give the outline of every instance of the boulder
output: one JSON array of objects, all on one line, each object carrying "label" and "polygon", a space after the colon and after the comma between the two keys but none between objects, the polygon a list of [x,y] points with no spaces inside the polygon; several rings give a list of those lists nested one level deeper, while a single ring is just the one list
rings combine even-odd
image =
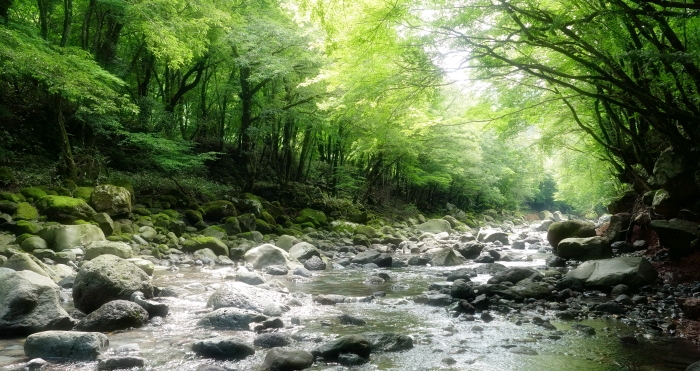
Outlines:
[{"label": "boulder", "polygon": [[241,338],[233,336],[222,336],[201,340],[195,341],[192,346],[192,350],[199,355],[207,358],[228,359],[243,359],[255,353],[255,351],[252,344]]},{"label": "boulder", "polygon": [[360,334],[369,341],[371,350],[373,352],[391,352],[407,350],[413,348],[413,339],[409,336],[401,334],[389,332],[367,332]]},{"label": "boulder", "polygon": [[538,280],[542,278],[542,275],[535,270],[531,268],[523,267],[513,267],[503,271],[499,272],[494,275],[488,280],[487,284],[497,284],[505,282],[509,282],[513,284],[516,284],[521,281],[528,278]]},{"label": "boulder", "polygon": [[570,221],[555,222],[550,225],[547,234],[547,239],[552,247],[556,251],[559,242],[567,238],[580,238],[593,237],[596,235],[594,223],[575,220],[568,220]]},{"label": "boulder", "polygon": [[673,219],[669,220],[655,220],[650,223],[651,227],[657,234],[659,238],[659,244],[669,249],[669,254],[671,258],[678,258],[692,254],[693,250],[691,246],[691,242],[698,238],[698,233],[700,225],[696,223],[679,219]]},{"label": "boulder", "polygon": [[[370,226],[365,225],[361,225],[356,227],[353,231],[354,236],[355,235],[362,235],[368,238],[377,238],[381,237],[381,233],[380,233],[372,227]],[[447,223],[446,221],[443,222]]]},{"label": "boulder", "polygon": [[210,296],[207,302],[207,307],[212,307],[215,309],[232,307],[256,312],[271,316],[284,312],[286,308],[281,303],[285,302],[283,294],[273,291],[267,290],[240,282],[226,282]]},{"label": "boulder", "polygon": [[146,362],[144,358],[135,356],[127,355],[118,355],[105,358],[101,358],[97,366],[97,370],[108,370],[129,369],[133,369],[135,368],[140,369],[144,367]]},{"label": "boulder", "polygon": [[485,246],[484,244],[476,241],[469,241],[469,242],[457,244],[454,249],[459,252],[464,258],[469,259],[474,259],[480,255]]},{"label": "boulder", "polygon": [[114,233],[115,229],[115,225],[112,219],[108,214],[104,213],[97,213],[93,219],[93,221],[97,223],[99,227],[103,232],[106,237],[110,236]]},{"label": "boulder", "polygon": [[480,231],[477,236],[477,240],[481,242],[488,243],[493,243],[497,241],[501,242],[502,244],[506,245],[510,244],[507,233],[501,231],[493,230],[486,230]]},{"label": "boulder", "polygon": [[364,251],[359,253],[352,258],[351,262],[355,264],[362,264],[360,265],[371,263],[373,262],[380,257],[381,253],[379,251],[375,250],[367,250],[369,251]]},{"label": "boulder", "polygon": [[[292,339],[287,335],[282,333],[276,332],[278,333],[264,333],[260,334],[254,339],[253,344],[259,347],[268,349],[278,347],[283,347],[287,346],[292,343]],[[266,327],[267,328],[276,328],[274,327]],[[267,325],[263,322],[263,326]]]},{"label": "boulder", "polygon": [[371,350],[371,346],[368,340],[364,337],[360,335],[346,335],[331,341],[315,349],[311,353],[316,357],[322,357],[326,360],[336,361],[339,355],[348,353],[355,354],[365,359],[369,358]]},{"label": "boulder", "polygon": [[150,282],[149,276],[142,270],[132,263],[113,255],[102,255],[82,265],[75,279],[73,290],[73,298],[75,307],[85,313],[90,313],[109,301],[120,299],[129,300],[132,294],[137,291],[142,291],[147,298],[153,297],[153,287]]},{"label": "boulder", "polygon": [[682,298],[676,300],[680,308],[683,313],[685,318],[696,321],[700,319],[700,298]]},{"label": "boulder", "polygon": [[296,237],[288,235],[283,235],[278,238],[278,239],[275,244],[278,247],[286,251],[289,251],[294,245],[299,243],[300,242]]},{"label": "boulder", "polygon": [[463,264],[465,259],[462,255],[453,249],[449,247],[445,247],[432,254],[431,261],[432,266],[454,266]]},{"label": "boulder", "polygon": [[310,367],[313,365],[314,357],[312,354],[304,350],[296,349],[284,349],[275,347],[269,350],[266,355],[264,361],[264,367],[270,371],[287,371],[302,370]]},{"label": "boulder", "polygon": [[204,220],[211,222],[219,222],[223,219],[237,216],[237,211],[235,207],[232,202],[224,200],[217,201],[213,201],[202,205],[202,209],[204,212]]},{"label": "boulder", "polygon": [[423,223],[416,226],[417,229],[423,232],[431,233],[436,234],[442,232],[451,232],[451,227],[449,222],[443,219],[430,219]]},{"label": "boulder", "polygon": [[147,311],[139,305],[133,302],[124,300],[114,300],[103,305],[85,317],[77,324],[76,329],[83,331],[112,332],[118,330],[122,330],[141,327],[147,323],[149,319],[149,315]]},{"label": "boulder", "polygon": [[618,258],[599,260],[592,260],[585,262],[573,270],[567,273],[566,277],[570,277],[579,281],[588,287],[601,288],[609,288],[620,284],[624,284],[633,287],[637,287],[653,283],[657,277],[657,272],[650,262],[644,258],[638,257],[622,257]]},{"label": "boulder", "polygon": [[678,200],[673,199],[666,190],[660,189],[655,192],[652,201],[652,208],[654,212],[659,215],[664,215],[671,216],[677,214],[680,209]]},{"label": "boulder", "polygon": [[249,250],[245,253],[244,258],[246,262],[252,264],[255,269],[262,269],[266,267],[278,265],[286,267],[288,269],[292,269],[299,265],[298,261],[285,251],[271,244],[265,244]]},{"label": "boulder", "polygon": [[67,250],[97,241],[105,241],[106,239],[102,230],[97,226],[90,224],[84,224],[80,225],[58,225],[46,227],[39,232],[39,234],[53,250],[57,252]]},{"label": "boulder", "polygon": [[74,326],[73,321],[60,304],[60,288],[49,278],[30,271],[14,271],[7,269],[0,269],[0,320],[0,337],[25,335],[48,330],[69,330]]},{"label": "boulder", "polygon": [[129,214],[132,210],[132,196],[129,190],[125,189],[127,188],[106,184],[96,186],[90,198],[91,203],[97,212],[103,212],[111,216]]},{"label": "boulder", "polygon": [[538,215],[539,219],[542,220],[552,220],[553,222],[553,215],[550,211],[546,210],[539,212]]},{"label": "boulder", "polygon": [[12,216],[13,220],[26,220],[30,221],[39,219],[39,214],[38,210],[28,203],[24,202],[17,203],[17,208]]},{"label": "boulder", "polygon": [[313,257],[309,259],[304,262],[304,268],[308,269],[310,271],[319,271],[324,270],[327,268],[327,264],[322,259],[317,256],[313,256]]},{"label": "boulder", "polygon": [[101,241],[95,241],[86,246],[84,260],[91,260],[101,255],[109,254],[117,256],[123,259],[127,259],[132,258],[134,254],[131,246],[123,242]]},{"label": "boulder", "polygon": [[296,244],[289,249],[289,254],[293,257],[297,259],[309,259],[314,256],[321,257],[321,252],[317,248],[309,243],[305,242],[301,242]]},{"label": "boulder", "polygon": [[585,238],[567,238],[559,242],[556,251],[557,255],[565,259],[575,259],[581,261],[610,258],[612,257],[612,247],[606,238],[598,236]]},{"label": "boulder", "polygon": [[620,241],[624,241],[627,239],[627,235],[630,230],[631,226],[631,213],[619,213],[611,216],[607,227],[605,230],[604,236],[608,243],[612,243]]},{"label": "boulder", "polygon": [[228,307],[230,308],[219,308],[207,314],[196,323],[200,326],[213,328],[219,330],[249,330],[249,324],[253,322],[261,322],[267,319],[267,317],[257,312],[243,309]]},{"label": "boulder", "polygon": [[91,221],[97,212],[82,199],[65,196],[56,196],[50,195],[42,198],[35,203],[42,215],[45,215],[49,220],[67,224],[73,223],[77,220]]},{"label": "boulder", "polygon": [[544,282],[537,282],[527,279],[521,281],[514,285],[508,286],[500,284],[487,288],[479,285],[476,289],[480,292],[488,292],[491,294],[496,294],[505,299],[520,301],[528,299],[548,299],[555,288]]},{"label": "boulder", "polygon": [[22,250],[28,252],[32,252],[38,250],[48,249],[48,245],[46,241],[40,237],[36,236],[32,236],[22,241],[21,246]]},{"label": "boulder", "polygon": [[299,211],[298,215],[295,219],[295,223],[300,224],[309,222],[313,224],[317,228],[326,224],[327,224],[328,220],[327,216],[322,211],[306,208],[300,211]]},{"label": "boulder", "polygon": [[72,361],[95,361],[109,345],[109,341],[106,335],[98,332],[47,331],[31,335],[27,338],[24,344],[24,351],[26,356],[31,359],[40,358],[47,360]]},{"label": "boulder", "polygon": [[17,271],[31,271],[51,279],[57,283],[61,278],[53,269],[42,262],[35,256],[25,253],[16,253],[9,258],[2,266],[4,268],[8,268]]},{"label": "boulder", "polygon": [[186,252],[193,253],[198,250],[203,249],[209,249],[214,252],[217,256],[220,255],[229,256],[229,249],[222,241],[215,237],[195,237],[184,242],[182,246],[182,251]]}]

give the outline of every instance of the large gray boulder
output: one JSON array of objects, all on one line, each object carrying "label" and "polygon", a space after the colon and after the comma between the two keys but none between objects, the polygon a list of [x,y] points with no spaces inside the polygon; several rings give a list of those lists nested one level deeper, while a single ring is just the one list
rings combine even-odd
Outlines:
[{"label": "large gray boulder", "polygon": [[91,203],[97,212],[104,212],[110,216],[129,214],[132,210],[132,194],[125,188],[107,184],[97,186],[91,196]]},{"label": "large gray boulder", "polygon": [[49,278],[30,271],[15,271],[0,268],[0,319],[0,336],[10,336],[25,335],[48,330],[67,330],[73,328],[73,321],[60,304],[60,288]]},{"label": "large gray boulder", "polygon": [[31,359],[36,358],[41,358],[47,360],[70,361],[91,361],[96,360],[109,345],[109,341],[106,335],[96,332],[49,331],[29,335],[24,344],[24,351],[26,356]]},{"label": "large gray boulder", "polygon": [[245,261],[252,264],[255,269],[261,269],[270,266],[279,265],[284,266],[289,269],[293,269],[295,267],[300,266],[299,262],[288,253],[282,249],[271,244],[265,244],[249,250],[244,254]]},{"label": "large gray boulder", "polygon": [[345,353],[355,354],[365,359],[369,358],[371,350],[371,346],[368,340],[364,336],[358,335],[346,335],[331,341],[315,349],[311,353],[317,357],[322,357],[327,360],[337,360],[339,355]]},{"label": "large gray boulder", "polygon": [[267,290],[240,282],[227,282],[214,292],[207,301],[207,306],[215,309],[231,307],[258,312],[270,316],[278,316],[283,312],[289,309],[282,305],[286,298],[283,294],[273,291]]},{"label": "large gray boulder", "polygon": [[287,371],[302,370],[311,367],[315,357],[310,353],[304,350],[294,349],[285,349],[276,347],[269,350],[264,359],[264,365],[267,370],[272,371]]},{"label": "large gray boulder", "polygon": [[83,224],[81,225],[60,225],[50,226],[41,230],[39,234],[53,250],[58,252],[89,244],[93,242],[106,240],[104,233],[99,227],[91,224]]},{"label": "large gray boulder", "polygon": [[547,240],[553,248],[555,252],[559,243],[559,242],[567,238],[580,238],[593,237],[596,235],[594,223],[590,222],[586,222],[575,220],[567,220],[569,221],[555,222],[550,225],[547,234]]},{"label": "large gray boulder", "polygon": [[141,291],[147,299],[153,297],[153,287],[147,274],[133,263],[113,255],[102,255],[85,263],[76,276],[73,289],[73,299],[76,308],[86,313],[90,313],[109,301],[120,299],[128,301],[133,292]]},{"label": "large gray boulder", "polygon": [[599,260],[592,260],[585,262],[573,270],[567,273],[566,277],[570,277],[583,283],[585,286],[597,288],[609,288],[620,284],[624,284],[633,287],[638,287],[644,285],[653,283],[656,279],[658,275],[655,269],[649,261],[644,258],[638,257],[622,257],[618,258]]},{"label": "large gray boulder", "polygon": [[507,233],[497,230],[480,230],[477,236],[477,241],[487,243],[492,243],[498,241],[505,245],[510,244]]},{"label": "large gray boulder", "polygon": [[416,228],[421,231],[424,232],[436,234],[442,232],[451,232],[451,227],[449,222],[443,219],[430,219],[424,223],[417,225]]},{"label": "large gray boulder", "polygon": [[314,256],[321,257],[321,252],[317,248],[309,243],[305,242],[301,242],[296,244],[289,249],[289,254],[293,257],[297,259],[309,259]]},{"label": "large gray boulder", "polygon": [[434,266],[453,266],[460,265],[464,263],[465,259],[460,253],[449,247],[446,247],[439,250],[432,254],[431,259],[431,264]]},{"label": "large gray boulder", "polygon": [[513,284],[516,284],[521,281],[528,278],[535,280],[540,280],[542,277],[542,275],[534,269],[525,267],[512,267],[505,270],[497,273],[490,278],[487,283],[490,284],[497,284],[505,282],[509,282]]},{"label": "large gray boulder", "polygon": [[283,235],[278,238],[278,239],[275,244],[278,247],[286,251],[289,251],[295,244],[299,243],[299,241],[296,237],[288,235]]},{"label": "large gray boulder", "polygon": [[698,238],[698,233],[700,225],[696,223],[679,219],[673,219],[669,220],[655,220],[650,223],[651,227],[658,234],[660,246],[668,247],[670,258],[679,258],[691,254],[693,250],[691,246],[691,242]]},{"label": "large gray boulder", "polygon": [[392,352],[413,349],[413,339],[409,336],[401,334],[389,332],[368,332],[360,334],[369,341],[372,352]]},{"label": "large gray boulder", "polygon": [[249,324],[253,322],[261,322],[267,319],[267,317],[257,312],[231,307],[217,309],[205,315],[202,319],[198,321],[198,326],[209,327],[220,330],[250,330]]},{"label": "large gray boulder", "polygon": [[192,348],[194,352],[203,357],[223,359],[243,359],[255,353],[253,345],[244,339],[233,336],[226,337],[222,336],[196,341],[193,344]]},{"label": "large gray boulder", "polygon": [[34,256],[26,253],[15,253],[1,266],[4,268],[8,268],[17,271],[31,271],[51,279],[56,282],[60,280],[61,278],[53,269],[42,262]]},{"label": "large gray boulder", "polygon": [[141,327],[147,323],[149,319],[149,313],[138,304],[130,301],[122,300],[114,300],[105,304],[85,317],[77,324],[76,329],[83,331],[112,332],[113,331]]},{"label": "large gray boulder", "polygon": [[584,238],[567,238],[559,242],[556,252],[557,255],[565,259],[574,259],[582,261],[599,259],[612,258],[612,247],[606,238],[598,236],[594,237]]},{"label": "large gray boulder", "polygon": [[91,260],[101,255],[109,254],[117,256],[123,259],[128,259],[133,257],[134,253],[130,245],[123,242],[103,241],[95,241],[86,246],[84,260]]}]

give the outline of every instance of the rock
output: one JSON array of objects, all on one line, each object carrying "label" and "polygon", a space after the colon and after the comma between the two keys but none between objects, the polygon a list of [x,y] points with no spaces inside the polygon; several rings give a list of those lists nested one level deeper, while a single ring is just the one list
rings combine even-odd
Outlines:
[{"label": "rock", "polygon": [[73,223],[77,220],[91,221],[97,212],[82,199],[65,196],[54,196],[50,195],[42,198],[35,203],[43,216],[44,214],[49,220],[67,224]]},{"label": "rock", "polygon": [[556,251],[559,242],[567,238],[580,238],[593,237],[596,235],[594,223],[575,220],[568,220],[570,221],[556,222],[551,224],[547,233],[547,239],[552,247]]},{"label": "rock", "polygon": [[296,224],[311,223],[317,228],[326,224],[328,220],[327,216],[322,211],[308,208],[299,211],[299,215],[295,219]]},{"label": "rock", "polygon": [[700,371],[700,361],[698,361],[688,366],[685,371]]},{"label": "rock", "polygon": [[623,284],[633,287],[638,287],[652,283],[657,279],[657,272],[647,259],[639,257],[621,257],[617,258],[600,260],[592,260],[585,262],[573,270],[567,273],[566,277],[568,277],[578,280],[588,287],[608,288],[619,284]]},{"label": "rock", "polygon": [[660,189],[654,193],[652,201],[652,209],[656,214],[661,215],[666,215],[671,216],[677,214],[680,208],[678,201],[673,199],[666,190]]},{"label": "rock", "polygon": [[61,279],[52,269],[40,261],[35,257],[26,253],[15,253],[1,266],[4,268],[8,268],[17,271],[31,271],[33,272],[51,279],[56,282]]},{"label": "rock", "polygon": [[375,250],[370,250],[362,252],[361,252],[354,256],[351,261],[352,263],[357,264],[363,265],[364,264],[372,263],[377,259],[378,259],[381,254],[379,251]]},{"label": "rock", "polygon": [[302,370],[310,367],[313,365],[314,357],[312,354],[304,350],[294,349],[289,349],[273,348],[268,351],[265,357],[264,364],[265,368],[270,371],[287,371]]},{"label": "rock", "polygon": [[107,184],[106,184],[96,186],[90,198],[92,204],[97,212],[104,212],[110,216],[129,214],[132,210],[132,194],[125,188]]},{"label": "rock", "polygon": [[259,347],[269,349],[271,348],[288,346],[292,341],[290,337],[284,334],[280,333],[264,333],[258,335],[253,342],[254,345]]},{"label": "rock", "polygon": [[159,317],[166,318],[169,311],[169,307],[165,303],[161,303],[150,300],[145,299],[142,292],[138,291],[133,293],[130,298],[130,301],[138,305],[145,310],[148,314],[149,319],[155,317]]},{"label": "rock", "polygon": [[294,245],[299,243],[300,242],[296,237],[288,235],[283,235],[278,238],[278,239],[275,244],[278,247],[286,251],[289,251]]},{"label": "rock", "polygon": [[294,269],[293,274],[294,275],[295,275],[308,278],[313,276],[313,275],[307,268],[303,267],[298,267]]},{"label": "rock", "polygon": [[538,213],[539,220],[552,220],[553,222],[553,214],[549,211],[545,210]]},{"label": "rock", "polygon": [[619,213],[611,216],[607,227],[604,234],[604,238],[610,243],[621,241],[625,241],[627,239],[627,235],[631,227],[631,213]]},{"label": "rock", "polygon": [[211,222],[219,222],[223,219],[237,216],[237,211],[235,207],[232,202],[224,200],[217,201],[213,201],[202,205],[202,210],[204,210],[204,220]]},{"label": "rock", "polygon": [[296,244],[289,249],[289,254],[298,260],[303,259],[311,259],[313,256],[320,257],[321,253],[316,247],[306,242],[301,242]]},{"label": "rock", "polygon": [[38,210],[28,203],[24,202],[17,203],[17,208],[12,216],[13,220],[20,220],[33,221],[39,219],[39,214]]},{"label": "rock", "polygon": [[254,354],[255,351],[252,345],[242,338],[231,336],[226,337],[222,336],[196,341],[192,344],[192,350],[199,355],[207,358],[230,359],[243,359]]},{"label": "rock", "polygon": [[486,230],[484,231],[480,231],[477,236],[477,240],[481,242],[488,243],[493,243],[497,241],[501,242],[502,244],[506,245],[510,244],[507,233],[501,231],[491,230]]},{"label": "rock", "polygon": [[142,291],[147,298],[153,297],[153,287],[150,282],[149,276],[142,270],[130,262],[113,255],[102,255],[85,263],[80,269],[75,279],[73,290],[73,299],[76,308],[86,313],[90,313],[109,301],[120,299],[129,300],[131,295],[137,291]]},{"label": "rock", "polygon": [[[537,282],[527,279],[521,281],[514,285],[510,286],[494,285],[490,289],[491,293],[497,294],[504,298],[511,300],[540,299],[546,299],[550,297],[554,288],[545,282]],[[479,285],[476,289],[481,291],[484,287]]]},{"label": "rock", "polygon": [[240,271],[236,273],[235,280],[241,282],[251,285],[259,285],[265,282],[262,276],[256,272]]},{"label": "rock", "polygon": [[453,249],[449,247],[445,247],[436,252],[432,255],[431,262],[432,266],[454,266],[463,264],[465,259],[462,255]]},{"label": "rock", "polygon": [[148,260],[143,259],[139,258],[128,258],[130,259],[126,259],[126,260],[135,265],[147,274],[147,275],[152,276],[154,272],[155,268],[155,267],[154,263]]},{"label": "rock", "polygon": [[317,256],[313,256],[313,257],[304,262],[304,268],[305,268],[311,271],[319,271],[324,270],[327,268],[327,264],[323,261]]},{"label": "rock", "polygon": [[51,279],[30,271],[15,271],[0,269],[0,320],[0,337],[25,335],[48,330],[69,330],[74,326],[73,321],[60,304],[60,289]]},{"label": "rock", "polygon": [[573,259],[581,261],[600,259],[611,258],[612,256],[612,248],[609,242],[603,237],[595,236],[597,237],[579,238],[568,238],[561,240],[557,246],[556,253],[559,256],[565,259]]},{"label": "rock", "polygon": [[451,232],[451,227],[449,222],[443,219],[431,219],[416,226],[417,229],[423,232],[431,233],[436,234],[442,232]]},{"label": "rock", "polygon": [[266,274],[278,276],[282,276],[287,275],[289,271],[286,267],[279,265],[274,265],[263,268],[263,270]]},{"label": "rock", "polygon": [[479,256],[484,249],[485,245],[479,242],[475,241],[469,241],[469,242],[458,244],[455,249],[466,259],[473,259]]},{"label": "rock", "polygon": [[109,345],[109,341],[106,335],[96,332],[49,331],[29,335],[24,344],[24,351],[26,356],[30,358],[40,358],[48,360],[71,361],[91,361],[96,360]]},{"label": "rock", "polygon": [[365,338],[369,341],[371,350],[373,352],[392,352],[413,349],[413,339],[409,336],[401,334],[389,332],[366,332],[361,334]]},{"label": "rock", "polygon": [[492,284],[496,284],[505,282],[509,282],[515,284],[525,279],[530,278],[537,278],[541,280],[542,276],[535,270],[530,268],[522,267],[513,267],[503,271],[499,272],[489,279],[487,283]]},{"label": "rock", "polygon": [[58,252],[89,244],[93,242],[106,241],[103,231],[97,226],[90,224],[83,224],[81,225],[57,225],[48,227],[41,230],[39,234],[53,250]]},{"label": "rock", "polygon": [[349,367],[361,365],[368,362],[368,359],[362,357],[356,354],[352,353],[340,353],[337,358],[337,363],[343,366]]},{"label": "rock", "polygon": [[124,369],[141,368],[145,366],[145,359],[141,357],[125,355],[120,355],[118,356],[113,356],[106,358],[100,359],[97,368],[99,370],[111,370]]},{"label": "rock", "polygon": [[474,262],[477,263],[493,263],[495,260],[493,256],[487,252],[482,252],[478,257],[474,259]]},{"label": "rock", "polygon": [[249,330],[249,324],[253,322],[261,322],[267,319],[267,317],[262,315],[257,312],[253,311],[236,308],[219,308],[205,315],[205,317],[198,321],[198,326],[211,327],[220,330]]},{"label": "rock", "polygon": [[626,313],[625,308],[618,303],[614,301],[608,301],[608,302],[596,304],[590,308],[592,309],[590,310],[597,311],[612,314],[622,314]]},{"label": "rock", "polygon": [[347,314],[344,313],[338,317],[340,324],[347,325],[362,326],[366,325],[366,321],[362,318]]},{"label": "rock", "polygon": [[678,304],[685,317],[688,319],[698,321],[696,320],[700,320],[700,298],[683,298],[681,299],[677,299]]},{"label": "rock", "polygon": [[137,304],[126,300],[114,300],[105,304],[85,317],[77,324],[76,329],[83,331],[112,332],[113,331],[141,327],[147,323],[149,319],[149,315],[147,311]]},{"label": "rock", "polygon": [[698,238],[698,229],[700,225],[696,223],[679,219],[672,219],[667,221],[663,220],[655,220],[650,223],[652,228],[657,234],[659,238],[659,245],[669,248],[669,256],[674,259],[689,255],[694,251],[691,246],[691,242]]},{"label": "rock", "polygon": [[213,251],[217,256],[222,255],[229,256],[229,249],[222,241],[217,238],[213,237],[196,237],[185,241],[182,246],[182,251],[186,252],[193,253],[198,250],[203,249],[209,249]]},{"label": "rock", "polygon": [[217,226],[210,226],[199,232],[199,233],[206,237],[213,237],[219,239],[219,240],[224,239],[227,237],[227,233],[225,229],[221,227]]},{"label": "rock", "polygon": [[101,241],[97,241],[89,244],[85,249],[85,260],[91,260],[101,255],[109,254],[117,256],[123,259],[127,259],[132,258],[134,254],[131,246],[123,242]]},{"label": "rock", "polygon": [[97,213],[93,219],[97,223],[99,227],[103,232],[106,237],[110,236],[114,233],[115,227],[114,222],[108,214],[104,213]]},{"label": "rock", "polygon": [[462,279],[455,280],[450,288],[450,294],[453,298],[462,299],[472,299],[476,297],[476,293],[474,291],[474,286],[469,282]]},{"label": "rock", "polygon": [[311,353],[316,357],[323,357],[324,359],[333,361],[337,360],[339,355],[345,353],[352,353],[364,358],[369,358],[371,350],[371,346],[368,340],[364,337],[360,335],[346,335],[329,342],[315,349]]},{"label": "rock", "polygon": [[249,250],[245,253],[244,258],[246,262],[252,264],[255,269],[262,269],[269,266],[273,266],[277,265],[286,267],[288,269],[292,269],[295,267],[299,266],[299,262],[288,253],[282,249],[271,244],[265,244]]},{"label": "rock", "polygon": [[230,307],[254,311],[268,315],[274,315],[271,313],[283,312],[284,310],[282,305],[284,296],[280,293],[248,285],[241,282],[227,282],[214,292],[207,301],[207,306],[216,309]]}]

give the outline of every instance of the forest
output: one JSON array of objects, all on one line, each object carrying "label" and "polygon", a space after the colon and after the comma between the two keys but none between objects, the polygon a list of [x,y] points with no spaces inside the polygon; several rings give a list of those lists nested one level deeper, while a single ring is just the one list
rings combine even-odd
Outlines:
[{"label": "forest", "polygon": [[[378,205],[397,201],[429,210],[449,202],[469,211],[563,208],[585,215],[601,214],[609,202],[628,191],[642,194],[664,188],[685,209],[694,204],[699,105],[698,24],[695,3],[664,1],[520,1],[516,2],[362,1],[351,4],[340,1],[106,1],[1,1],[0,65],[0,161],[7,184],[97,184],[120,177],[200,194],[234,187],[237,191],[272,190],[298,185],[316,187],[329,196]],[[680,187],[652,176],[656,162],[668,148],[687,176]]]}]

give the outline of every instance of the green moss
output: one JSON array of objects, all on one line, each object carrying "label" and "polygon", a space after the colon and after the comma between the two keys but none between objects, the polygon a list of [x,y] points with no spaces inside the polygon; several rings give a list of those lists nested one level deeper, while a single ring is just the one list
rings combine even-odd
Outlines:
[{"label": "green moss", "polygon": [[74,198],[79,198],[84,200],[88,202],[91,198],[92,193],[94,193],[94,188],[90,187],[78,187],[73,193]]},{"label": "green moss", "polygon": [[250,193],[243,193],[240,197],[240,198],[245,199],[257,201],[262,203],[263,200],[261,198]]},{"label": "green moss", "polygon": [[9,214],[11,215],[15,213],[18,207],[17,203],[5,200],[0,200],[0,213],[4,213]]},{"label": "green moss", "polygon": [[66,223],[71,223],[76,220],[91,220],[96,213],[84,200],[63,196],[47,196],[36,202],[36,204],[41,213],[51,220]]},{"label": "green moss", "polygon": [[16,180],[14,175],[11,169],[7,167],[0,167],[0,185],[6,186],[15,183]]},{"label": "green moss", "polygon": [[274,218],[271,214],[266,211],[263,211],[261,214],[262,219],[268,224],[272,226],[274,226],[276,223]]},{"label": "green moss", "polygon": [[164,228],[168,228],[171,222],[171,218],[167,215],[164,213],[157,213],[159,214],[152,215],[151,218],[154,225],[157,226]]},{"label": "green moss", "polygon": [[28,203],[24,202],[17,203],[17,208],[13,216],[13,219],[18,220],[35,220],[39,219],[39,214],[38,210]]},{"label": "green moss", "polygon": [[68,188],[59,186],[58,186],[51,188],[60,196],[71,196],[71,192]]},{"label": "green moss", "polygon": [[26,240],[32,237],[34,237],[37,235],[30,233],[22,233],[17,236],[15,240],[15,244],[20,245]]},{"label": "green moss", "polygon": [[300,224],[301,228],[304,229],[308,228],[315,229],[316,225],[314,223],[310,222],[305,222]]},{"label": "green moss", "polygon": [[372,227],[370,226],[361,226],[363,225],[356,227],[353,232],[356,235],[363,235],[369,238],[377,238],[381,236],[381,234]]},{"label": "green moss", "polygon": [[37,200],[48,195],[46,193],[43,189],[36,187],[31,187],[29,188],[24,188],[20,190],[20,193],[26,198],[30,198],[34,200]]},{"label": "green moss", "polygon": [[176,211],[171,209],[166,209],[168,210],[163,210],[162,213],[168,216],[172,219],[181,219],[182,217],[180,213]]},{"label": "green moss", "polygon": [[151,211],[148,210],[148,209],[141,207],[139,208],[135,208],[133,211],[134,214],[144,216],[148,216],[152,215]]},{"label": "green moss", "polygon": [[25,197],[20,194],[18,194],[7,192],[0,192],[0,200],[4,200],[13,202],[17,203],[26,201]]},{"label": "green moss", "polygon": [[16,222],[13,230],[16,235],[29,234],[36,235],[41,228],[37,224],[30,221],[24,220],[20,220]]},{"label": "green moss", "polygon": [[135,200],[135,190],[132,183],[129,181],[125,179],[120,179],[122,180],[114,180],[110,181],[110,184],[117,186],[122,187],[126,189],[130,192],[132,200],[132,204]]},{"label": "green moss", "polygon": [[224,200],[220,200],[207,203],[202,206],[204,213],[204,219],[208,221],[218,222],[223,219],[233,216],[237,216],[237,212],[232,202]]},{"label": "green moss", "polygon": [[328,220],[327,216],[322,211],[308,208],[301,210],[295,220],[296,223],[301,224],[311,222],[315,227],[319,227],[326,224]]},{"label": "green moss", "polygon": [[255,231],[256,230],[263,234],[268,234],[272,232],[273,230],[268,223],[263,220],[259,219],[255,219],[256,227]]},{"label": "green moss", "polygon": [[195,224],[203,221],[203,217],[201,212],[194,210],[187,210],[185,213],[185,217],[191,224]]},{"label": "green moss", "polygon": [[117,235],[113,235],[106,238],[108,239],[106,240],[116,242],[120,242],[122,241],[122,237]]}]

